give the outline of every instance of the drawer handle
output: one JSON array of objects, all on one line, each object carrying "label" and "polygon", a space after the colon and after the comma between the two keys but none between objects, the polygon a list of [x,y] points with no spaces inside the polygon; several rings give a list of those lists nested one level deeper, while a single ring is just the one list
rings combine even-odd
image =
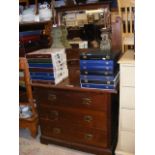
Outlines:
[{"label": "drawer handle", "polygon": [[56,134],[60,134],[61,133],[61,129],[59,128],[53,128],[53,133]]},{"label": "drawer handle", "polygon": [[51,117],[49,118],[53,121],[57,120],[59,115],[59,112],[57,111],[51,111],[50,115]]},{"label": "drawer handle", "polygon": [[90,105],[92,101],[91,100],[90,98],[83,98],[82,100],[82,104],[86,105]]},{"label": "drawer handle", "polygon": [[85,139],[88,140],[92,140],[93,136],[92,134],[85,134]]},{"label": "drawer handle", "polygon": [[85,115],[87,116],[84,116],[84,121],[89,122],[91,122],[93,119],[93,117],[89,115]]},{"label": "drawer handle", "polygon": [[55,94],[49,94],[48,96],[48,100],[53,101],[55,101],[57,97],[56,96]]}]

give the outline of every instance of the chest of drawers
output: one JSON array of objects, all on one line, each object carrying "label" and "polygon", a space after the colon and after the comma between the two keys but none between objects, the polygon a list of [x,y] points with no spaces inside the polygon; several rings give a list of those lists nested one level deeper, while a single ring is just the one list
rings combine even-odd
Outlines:
[{"label": "chest of drawers", "polygon": [[55,144],[69,147],[92,153],[99,155],[112,155],[116,144],[117,135],[118,105],[118,91],[107,91],[91,89],[85,89],[78,86],[69,85],[69,81],[68,79],[64,82],[56,86],[48,85],[43,85],[39,84],[33,85],[36,96],[40,124],[41,132],[41,142],[46,144],[51,143]]}]

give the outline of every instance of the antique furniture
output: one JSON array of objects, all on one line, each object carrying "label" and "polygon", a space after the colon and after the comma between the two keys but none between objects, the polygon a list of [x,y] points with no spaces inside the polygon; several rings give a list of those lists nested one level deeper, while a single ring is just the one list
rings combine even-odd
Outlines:
[{"label": "antique furniture", "polygon": [[134,123],[135,117],[135,76],[135,69],[134,52],[132,51],[127,51],[122,57],[119,61],[120,67],[120,96],[119,115],[119,131],[118,142],[116,150],[116,155],[134,155],[135,149],[134,151],[135,145],[135,138],[134,140],[135,134],[135,121]]},{"label": "antique furniture", "polygon": [[134,46],[134,22],[135,2],[134,0],[118,0],[118,4],[119,16],[121,17],[122,21],[121,30],[122,28],[122,52],[126,52],[125,51],[128,47],[129,46]]},{"label": "antique furniture", "polygon": [[[29,21],[25,22],[21,21],[19,23],[19,43],[20,41],[19,56],[21,57],[25,56],[26,53],[39,49],[43,48],[47,48],[51,46],[52,42],[52,38],[51,34],[52,28],[52,20],[41,21],[37,21],[39,20],[38,9],[38,0],[32,0],[34,1],[26,0],[20,0],[19,3],[21,6],[25,6],[25,3],[28,7],[29,3],[34,3],[35,5],[35,17],[36,19],[38,14],[38,20],[33,21]],[[33,34],[37,31],[41,31],[40,34]]]},{"label": "antique furniture", "polygon": [[36,110],[35,103],[33,99],[32,90],[30,82],[30,77],[29,73],[28,66],[26,58],[22,57],[20,57],[19,60],[19,67],[20,71],[23,71],[24,76],[19,78],[21,79],[20,80],[24,81],[26,89],[26,95],[27,99],[26,102],[24,102],[25,100],[23,102],[22,95],[19,94],[19,102],[21,99],[21,103],[20,101],[19,105],[29,105],[31,107],[32,115],[30,118],[21,118],[20,116],[19,121],[19,127],[22,128],[28,128],[30,130],[32,138],[33,136],[34,138],[37,134],[38,128],[38,116]]},{"label": "antique furniture", "polygon": [[77,37],[84,41],[88,41],[88,48],[99,48],[99,44],[101,39],[100,34],[100,29],[104,27],[108,28],[111,27],[110,19],[109,2],[110,1],[106,1],[102,2],[81,4],[79,3],[76,5],[72,5],[68,6],[68,5],[55,8],[57,17],[56,15],[57,23],[59,25],[64,25],[67,27],[68,31],[68,40],[72,40]]},{"label": "antique furniture", "polygon": [[[22,44],[22,45],[24,52],[23,52],[20,47],[19,52],[19,56],[23,57],[24,55],[25,57],[25,54],[39,49],[46,48],[50,47],[52,43],[52,37],[51,33],[52,29],[52,21],[43,21],[39,22],[24,23],[20,23],[19,26],[19,31],[22,33],[23,32],[35,31],[39,30],[37,31],[42,31],[39,37],[41,38],[38,40],[32,40],[30,36],[29,40],[27,39],[26,43],[22,43],[22,38],[19,38],[20,44]],[[23,38],[24,40],[24,37]]]},{"label": "antique furniture", "polygon": [[[93,153],[99,155],[112,155],[114,151],[116,145],[117,135],[117,130],[118,108],[118,90],[110,91],[101,90],[93,89],[88,89],[80,88],[79,82],[74,80],[70,84],[70,79],[67,79],[61,83],[55,86],[51,85],[33,84],[33,87],[36,94],[36,99],[38,107],[39,119],[41,131],[41,135],[40,139],[42,143],[47,144],[51,143],[59,145],[65,146],[84,151]],[[78,73],[74,74],[75,77]]]}]

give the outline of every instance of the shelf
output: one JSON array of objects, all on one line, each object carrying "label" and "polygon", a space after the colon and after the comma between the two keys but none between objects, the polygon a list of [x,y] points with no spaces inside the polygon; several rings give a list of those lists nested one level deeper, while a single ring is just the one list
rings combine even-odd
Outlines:
[{"label": "shelf", "polygon": [[94,9],[103,8],[107,7],[105,8],[109,7],[109,1],[105,2],[95,3],[84,4],[78,5],[67,6],[57,7],[55,8],[57,12],[69,11],[80,10],[87,10]]},{"label": "shelf", "polygon": [[43,21],[35,22],[37,21],[33,22],[21,22],[20,21],[19,26],[25,26],[38,25],[42,25],[49,24],[51,22],[52,24],[52,20],[47,20],[49,21]]}]

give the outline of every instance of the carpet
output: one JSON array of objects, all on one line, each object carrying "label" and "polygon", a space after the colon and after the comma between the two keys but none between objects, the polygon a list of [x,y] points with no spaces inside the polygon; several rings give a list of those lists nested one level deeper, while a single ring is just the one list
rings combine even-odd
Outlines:
[{"label": "carpet", "polygon": [[34,139],[27,139],[23,137],[19,137],[19,155],[91,155],[93,154],[86,153],[79,151],[67,148],[54,145],[46,145],[42,144]]}]

